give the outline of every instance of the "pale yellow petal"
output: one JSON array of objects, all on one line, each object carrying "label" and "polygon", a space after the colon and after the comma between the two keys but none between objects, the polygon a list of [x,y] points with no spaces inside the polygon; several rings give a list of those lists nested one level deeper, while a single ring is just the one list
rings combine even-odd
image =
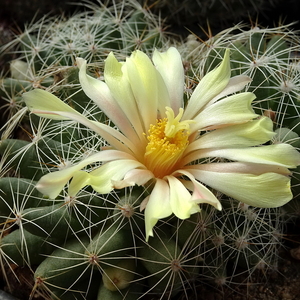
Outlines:
[{"label": "pale yellow petal", "polygon": [[132,151],[137,153],[136,149],[137,145],[136,140],[131,140],[124,136],[122,133],[108,125],[98,122],[90,120],[75,110],[55,96],[50,93],[43,90],[39,90],[37,89],[24,94],[24,99],[27,105],[32,112],[38,116],[56,120],[72,120],[82,124],[93,130],[101,136],[112,146],[116,149],[127,152],[132,152]]},{"label": "pale yellow petal", "polygon": [[71,113],[75,115],[81,115],[77,111],[73,109],[58,98],[52,94],[44,90],[40,89],[37,89],[30,91],[23,94],[23,98],[30,111],[41,117],[57,120],[68,120],[69,118],[62,115],[57,114],[54,112],[67,112]]},{"label": "pale yellow petal", "polygon": [[[179,113],[179,108],[183,106],[184,82],[184,72],[182,60],[180,55],[177,49],[171,46],[166,52],[160,52],[155,49],[152,59],[156,68],[162,77],[163,81],[167,88],[169,97],[168,102],[160,97],[158,102],[165,101],[164,106],[168,106],[172,108],[176,115]],[[161,94],[159,91],[159,96]]]},{"label": "pale yellow petal", "polygon": [[246,85],[252,81],[253,80],[249,77],[245,75],[236,75],[238,76],[231,77],[227,85],[221,93],[220,93],[210,101],[207,105],[209,105],[224,97],[237,92],[241,91]]},{"label": "pale yellow petal", "polygon": [[[134,160],[124,160],[120,159],[120,160],[111,161],[106,163],[100,167],[88,173],[83,171],[76,172],[73,174],[73,178],[69,186],[69,195],[74,196],[84,187],[88,185],[92,186],[94,190],[101,194],[106,194],[112,191],[115,187],[115,182],[121,182],[128,171],[129,171],[138,167],[142,167],[140,163]],[[134,186],[136,182],[131,182],[133,183],[125,186]]]},{"label": "pale yellow petal", "polygon": [[261,164],[246,162],[215,162],[213,163],[207,163],[199,164],[187,165],[184,170],[190,172],[194,174],[192,170],[201,170],[210,172],[231,173],[242,173],[247,174],[260,175],[266,173],[276,173],[287,176],[291,176],[291,171],[287,168],[283,166],[276,165],[270,164]]},{"label": "pale yellow petal", "polygon": [[[119,105],[114,98],[107,84],[86,74],[86,60],[77,57],[76,61],[79,68],[79,80],[83,90],[88,97],[93,100],[111,121],[126,135],[131,138],[132,142],[133,140],[139,141],[133,129],[131,124],[128,119],[126,114],[124,108]],[[109,69],[110,64],[108,62],[106,68]],[[127,109],[130,104],[127,100]],[[124,89],[123,91],[124,95],[126,92]]]},{"label": "pale yellow petal", "polygon": [[86,166],[92,163],[100,161],[106,161],[123,159],[127,158],[131,158],[131,156],[123,152],[118,151],[114,150],[107,150],[95,154],[88,157],[81,161],[75,165],[66,168],[61,170],[49,173],[43,176],[38,182],[36,187],[39,191],[45,195],[49,196],[51,199],[55,199],[59,194],[63,188],[73,176],[76,173]]},{"label": "pale yellow petal", "polygon": [[88,172],[84,171],[77,171],[72,174],[73,176],[71,177],[73,177],[68,189],[68,195],[72,197],[75,197],[80,190],[86,186],[90,185],[91,179],[90,175]]},{"label": "pale yellow petal", "polygon": [[273,131],[273,122],[269,118],[265,117],[261,117],[261,118],[254,120],[248,122],[243,124],[238,124],[217,129],[209,132],[202,135],[196,140],[190,143],[186,151],[187,154],[193,151],[201,149],[210,148],[221,148],[242,147],[246,147],[255,146],[266,143],[266,142],[271,140],[275,135]]},{"label": "pale yellow petal", "polygon": [[[104,75],[105,81],[110,90],[110,91],[128,120],[129,120],[132,125],[138,136],[142,136],[142,133],[146,131],[143,127],[143,122],[137,106],[136,100],[132,91],[131,83],[127,75],[128,74],[124,74],[124,63],[118,62],[113,53],[111,52],[106,59],[105,64]],[[119,129],[122,130],[122,128]]]},{"label": "pale yellow petal", "polygon": [[166,176],[165,178],[168,180],[170,189],[170,202],[171,208],[173,212],[177,217],[181,219],[185,219],[189,218],[191,214],[195,213],[200,211],[200,208],[197,202],[190,200],[192,199],[192,195],[190,193],[184,185],[180,180],[173,176]]},{"label": "pale yellow petal", "polygon": [[[144,167],[141,163],[137,161],[132,159],[126,160],[120,160],[112,161],[105,163],[105,164],[89,173],[90,177],[90,181],[89,183],[95,191],[99,193],[104,194],[111,192],[114,188],[114,182],[118,182],[124,179],[127,173],[128,172],[134,169]],[[135,185],[135,182],[132,182],[132,185]]]},{"label": "pale yellow petal", "polygon": [[116,181],[118,180],[113,180],[113,184],[114,188],[119,189],[121,189],[125,187],[137,185],[139,186],[144,185],[152,179],[154,178],[154,176],[152,172],[146,169],[133,169],[129,171],[128,171],[124,177],[124,179],[122,180]]},{"label": "pale yellow petal", "polygon": [[147,55],[141,51],[137,50],[128,58],[122,68],[123,72],[127,76],[130,83],[131,89],[138,107],[139,115],[144,125],[144,133],[148,130],[150,125],[155,123],[157,118],[158,104],[158,81],[161,76],[158,76],[158,72]]},{"label": "pale yellow petal", "polygon": [[218,101],[207,107],[200,113],[194,118],[195,123],[191,124],[191,132],[199,130],[209,130],[225,126],[247,122],[259,116],[254,112],[254,111],[251,105],[252,102],[255,98],[255,94],[248,92],[244,92],[246,93],[241,93],[230,96]]},{"label": "pale yellow petal", "polygon": [[290,187],[290,178],[287,176],[275,173],[264,173],[259,175],[240,173],[231,173],[215,172],[200,170],[189,170],[199,181],[235,199],[252,206],[265,208],[278,207],[282,206],[292,199],[293,196]]},{"label": "pale yellow petal", "polygon": [[149,197],[145,210],[145,224],[146,240],[148,242],[149,236],[153,236],[153,228],[160,219],[170,216],[172,213],[169,196],[169,186],[166,181],[161,179],[157,179],[153,189]]},{"label": "pale yellow petal", "polygon": [[189,119],[193,119],[205,106],[208,103],[215,97],[225,89],[229,82],[231,73],[230,66],[229,50],[227,49],[224,56],[223,60],[220,65],[215,69],[211,71],[202,78],[193,93],[189,101],[184,114],[183,119],[187,120]]},{"label": "pale yellow petal", "polygon": [[215,207],[217,209],[221,211],[222,207],[220,202],[212,192],[206,187],[202,184],[196,180],[192,174],[184,170],[179,170],[175,173],[179,173],[187,177],[190,180],[186,180],[180,179],[180,180],[184,185],[187,188],[191,191],[192,191],[192,195],[191,199],[193,202],[201,204],[202,203],[206,203],[211,205]]},{"label": "pale yellow petal", "polygon": [[225,158],[234,161],[248,162],[252,163],[263,164],[267,164],[281,166],[288,168],[296,168],[300,163],[300,153],[292,146],[288,144],[280,143],[282,144],[277,144],[261,146],[256,147],[238,148],[216,149],[210,149],[204,150],[199,152],[199,156],[204,157],[216,157]]}]

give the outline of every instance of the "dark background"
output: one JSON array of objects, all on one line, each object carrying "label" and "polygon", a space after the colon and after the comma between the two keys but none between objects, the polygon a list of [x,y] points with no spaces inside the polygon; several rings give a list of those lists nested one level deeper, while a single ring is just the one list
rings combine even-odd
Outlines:
[{"label": "dark background", "polygon": [[[0,0],[0,26],[9,26],[15,28],[19,27],[22,29],[25,23],[30,23],[33,19],[37,20],[46,14],[62,14],[67,15],[76,11],[75,9],[82,10],[84,1],[74,1],[70,4],[72,1],[62,0]],[[276,4],[273,6],[266,0],[266,4],[264,10],[258,11],[258,20],[261,26],[268,26],[270,27],[277,26],[280,19],[286,24],[300,20],[300,0],[275,0]],[[206,25],[206,20],[202,16],[198,18],[189,18],[189,16],[183,16],[183,22],[179,25],[183,27],[193,28]],[[218,26],[231,26],[235,23],[241,21],[249,21],[249,17],[240,17],[236,14],[236,18],[231,20],[227,20],[226,23]],[[174,16],[174,12],[168,10],[167,15],[171,16],[168,22],[176,28],[175,22],[178,26],[178,19],[172,23],[172,13]],[[217,20],[210,16],[209,22],[210,24],[219,23],[220,20]],[[252,12],[251,19],[256,19],[257,13]],[[89,2],[97,3],[97,0],[93,0]],[[103,2],[110,4],[112,0]],[[140,2],[147,2],[147,0],[140,0]],[[300,29],[299,23],[296,28]],[[211,1],[209,0],[203,0],[202,2],[207,1]],[[202,14],[199,11],[199,16]]]}]

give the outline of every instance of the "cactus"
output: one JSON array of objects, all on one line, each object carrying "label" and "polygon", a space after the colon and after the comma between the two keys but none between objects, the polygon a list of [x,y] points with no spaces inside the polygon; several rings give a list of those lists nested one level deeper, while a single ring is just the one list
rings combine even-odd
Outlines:
[{"label": "cactus", "polygon": [[258,113],[267,115],[273,118],[275,127],[290,126],[291,131],[295,129],[292,126],[299,123],[297,119],[299,115],[298,106],[298,88],[299,84],[297,51],[299,50],[299,37],[292,28],[293,24],[271,28],[261,28],[257,25],[250,28],[250,29],[239,26],[235,26],[222,31],[214,36],[210,36],[208,40],[203,43],[197,41],[197,36],[191,35],[185,44],[186,50],[186,60],[195,68],[197,68],[196,73],[205,73],[219,63],[225,48],[231,49],[231,66],[233,75],[244,74],[249,76],[252,80],[247,90],[254,92],[257,98],[254,106]]},{"label": "cactus", "polygon": [[[269,116],[273,121],[274,128],[276,135],[272,140],[273,144],[284,142],[288,143],[299,149],[299,120],[300,109],[299,100],[299,37],[297,33],[293,28],[294,24],[282,25],[272,28],[262,28],[257,24],[253,24],[251,28],[243,27],[239,25],[226,29],[215,35],[209,36],[209,39],[203,42],[195,35],[190,35],[182,48],[186,58],[187,64],[191,66],[186,72],[191,75],[192,80],[187,84],[193,86],[194,78],[194,74],[204,74],[216,65],[221,61],[221,56],[225,48],[231,48],[232,57],[231,65],[233,74],[246,74],[251,77],[252,81],[248,88],[249,91],[253,91],[257,98],[254,103],[254,107],[258,114]],[[294,200],[287,204],[286,210],[291,212],[289,207],[297,207],[299,191],[299,167],[293,171],[292,182],[292,188],[295,196]],[[290,218],[289,213],[286,218]]]},{"label": "cactus", "polygon": [[[37,294],[46,299],[140,299],[149,295],[156,299],[188,299],[195,294],[198,285],[205,283],[219,287],[239,283],[241,273],[249,283],[253,273],[270,268],[276,269],[278,251],[287,217],[286,208],[259,208],[251,207],[213,191],[222,202],[223,210],[219,211],[208,205],[201,205],[201,211],[184,220],[180,220],[172,216],[158,221],[154,229],[154,237],[145,242],[144,208],[151,186],[129,187],[103,195],[88,187],[82,188],[76,196],[70,195],[67,185],[56,199],[49,199],[35,189],[36,183],[43,175],[55,170],[63,170],[107,146],[104,140],[88,129],[69,120],[58,121],[42,119],[28,114],[21,99],[23,93],[36,87],[43,87],[64,100],[72,107],[93,120],[114,126],[99,108],[79,89],[78,70],[74,62],[75,55],[88,59],[90,74],[101,79],[103,68],[103,60],[112,49],[117,57],[123,58],[137,48],[151,54],[156,46],[161,49],[178,42],[166,37],[157,18],[132,1],[128,6],[123,3],[110,7],[89,5],[90,11],[76,15],[67,20],[57,19],[45,19],[25,30],[11,45],[18,44],[20,57],[11,64],[11,77],[2,78],[0,91],[2,98],[15,101],[14,110],[9,110],[9,121],[3,131],[0,147],[2,171],[0,181],[0,215],[3,227],[0,245],[0,260],[3,273],[10,265],[28,266],[34,275],[30,300]],[[225,48],[231,48],[232,68],[234,74],[246,74],[253,78],[247,89],[257,94],[256,110],[258,114],[274,115],[274,127],[276,134],[270,143],[288,142],[297,147],[299,143],[298,135],[297,76],[296,60],[291,56],[297,49],[297,37],[286,27],[259,30],[255,28],[233,33],[237,26],[220,33],[201,44],[193,39],[178,47],[187,65],[186,94],[210,70],[220,62]],[[26,141],[15,138],[11,134],[20,123],[28,133]],[[293,85],[284,85],[281,76],[288,76]],[[264,64],[257,67],[257,60]],[[96,163],[92,166],[96,168],[100,165]],[[269,59],[262,62],[261,57]]]},{"label": "cactus", "polygon": [[108,6],[100,3],[96,4],[85,3],[86,11],[78,13],[67,19],[63,17],[46,17],[35,23],[25,27],[24,32],[18,35],[10,42],[2,46],[1,52],[6,53],[11,52],[12,57],[19,56],[10,63],[10,73],[0,80],[0,96],[5,103],[2,107],[2,114],[12,126],[5,126],[7,131],[3,136],[8,137],[16,126],[20,123],[25,113],[22,109],[22,94],[26,91],[39,87],[49,90],[73,103],[77,109],[84,108],[91,112],[86,106],[89,100],[80,90],[78,83],[78,70],[75,64],[75,57],[83,57],[95,67],[91,70],[100,79],[103,62],[109,52],[113,51],[118,56],[123,58],[129,55],[134,49],[141,49],[146,52],[156,48],[168,47],[170,38],[164,31],[164,26],[159,18],[144,9],[135,1],[126,1],[126,4],[122,2]]}]

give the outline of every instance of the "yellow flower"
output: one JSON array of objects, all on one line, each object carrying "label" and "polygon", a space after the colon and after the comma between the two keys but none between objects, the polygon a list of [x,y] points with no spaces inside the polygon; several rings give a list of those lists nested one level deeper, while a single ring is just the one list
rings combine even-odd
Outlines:
[{"label": "yellow flower", "polygon": [[[53,95],[43,90],[35,90],[24,94],[24,100],[32,112],[39,116],[60,120],[70,119],[81,123],[92,129],[105,139],[111,147],[88,157],[75,165],[43,176],[36,187],[42,192],[55,199],[70,179],[69,194],[76,195],[84,186],[89,185],[99,193],[108,193],[113,190],[135,185],[147,185],[152,187],[151,194],[142,202],[145,209],[146,239],[153,235],[153,228],[159,219],[167,217],[173,213],[179,218],[184,219],[201,210],[199,204],[208,203],[220,210],[222,205],[206,185],[247,204],[262,207],[274,207],[283,205],[291,199],[289,168],[295,168],[300,162],[300,154],[291,146],[287,144],[265,145],[274,135],[272,122],[269,118],[257,115],[250,105],[256,96],[249,92],[240,92],[251,79],[242,75],[230,78],[229,50],[227,50],[221,64],[202,79],[194,91],[185,108],[183,103],[184,87],[184,73],[180,55],[173,47],[164,52],[155,51],[151,60],[146,54],[137,50],[123,62],[118,62],[113,53],[109,54],[105,64],[104,76],[105,82],[96,79],[86,74],[86,61],[78,57],[79,80],[86,95],[91,98],[115,125],[116,129],[105,124],[89,120]],[[101,166],[88,172],[83,168],[95,162],[103,162]]]}]

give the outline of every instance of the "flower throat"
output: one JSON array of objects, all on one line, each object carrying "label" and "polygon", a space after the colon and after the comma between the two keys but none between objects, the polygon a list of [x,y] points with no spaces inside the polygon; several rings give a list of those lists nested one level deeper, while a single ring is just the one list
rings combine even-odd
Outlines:
[{"label": "flower throat", "polygon": [[188,136],[189,138],[189,123],[194,122],[190,120],[180,121],[183,114],[183,109],[181,108],[178,115],[174,118],[174,113],[171,108],[167,107],[166,112],[167,117],[162,119],[158,119],[155,125],[151,124],[147,134],[148,143],[146,147],[145,157],[145,164],[149,170],[151,170],[156,178],[162,178],[167,175],[171,174],[189,143]]}]

